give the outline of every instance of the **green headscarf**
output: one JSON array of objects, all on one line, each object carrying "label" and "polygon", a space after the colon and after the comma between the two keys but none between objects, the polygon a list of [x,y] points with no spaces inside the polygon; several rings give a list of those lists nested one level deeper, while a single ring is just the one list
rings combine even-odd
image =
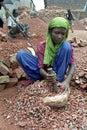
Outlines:
[{"label": "green headscarf", "polygon": [[[50,64],[52,67],[54,60],[55,56],[59,48],[64,41],[66,41],[67,37],[68,37],[69,29],[69,24],[68,20],[62,17],[57,17],[52,20],[51,21],[48,26],[48,29],[46,39],[46,44],[44,56],[44,64],[49,66]],[[66,35],[62,42],[61,43],[54,46],[49,32],[50,28],[51,29],[55,27],[62,27],[66,28],[67,32],[66,30]]]}]

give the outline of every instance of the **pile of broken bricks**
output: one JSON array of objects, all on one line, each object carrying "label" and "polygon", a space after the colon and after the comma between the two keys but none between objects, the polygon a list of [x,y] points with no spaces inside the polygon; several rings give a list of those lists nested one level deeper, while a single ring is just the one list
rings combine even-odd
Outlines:
[{"label": "pile of broken bricks", "polygon": [[0,57],[0,91],[6,88],[11,87],[12,87],[18,83],[19,81],[20,80],[27,77],[26,76],[26,75],[22,69],[18,64],[18,61],[17,63],[15,56],[16,58],[16,54],[14,54],[14,56],[13,54],[9,60],[7,60],[2,57]]},{"label": "pile of broken bricks", "polygon": [[87,69],[82,69],[84,70],[79,72],[75,74],[74,73],[73,80],[76,85],[77,86],[83,89],[86,89],[87,91]]},{"label": "pile of broken bricks", "polygon": [[72,43],[73,47],[83,47],[87,46],[87,40],[79,39],[77,37],[73,37],[70,41]]},{"label": "pile of broken bricks", "polygon": [[[10,56],[9,60],[7,60],[3,57],[0,57],[0,91],[6,88],[16,86],[14,85],[18,85],[19,81],[23,80],[21,79],[26,79],[26,75],[23,70],[19,65],[17,61],[16,60],[16,54],[14,54]],[[75,83],[76,84],[82,88],[85,89],[83,88],[87,88],[87,71],[86,67],[83,71],[79,72],[78,72],[75,74],[74,75],[73,80]],[[72,40],[72,42],[74,45],[77,41],[78,44],[77,40],[78,39],[74,37]],[[87,45],[87,42],[86,43]]]}]

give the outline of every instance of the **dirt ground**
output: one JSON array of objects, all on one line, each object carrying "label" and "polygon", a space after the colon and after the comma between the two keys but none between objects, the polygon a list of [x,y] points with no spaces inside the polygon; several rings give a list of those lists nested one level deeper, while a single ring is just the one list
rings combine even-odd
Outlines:
[{"label": "dirt ground", "polygon": [[[33,121],[33,119],[21,118],[24,120],[19,120],[19,122],[15,119],[14,112],[17,117],[18,112],[15,106],[14,105],[16,101],[20,100],[19,96],[20,98],[24,97],[25,99],[26,93],[26,89],[29,94],[31,94],[30,93],[32,86],[30,86],[24,90],[25,89],[21,89],[17,86],[20,86],[20,83],[17,85],[13,87],[4,89],[0,93],[0,130],[47,130],[87,130],[86,116],[87,112],[87,103],[85,99],[87,96],[87,94],[86,89],[82,89],[80,86],[82,85],[80,84],[76,84],[74,78],[71,84],[71,92],[69,101],[65,108],[57,109],[52,109],[48,110],[47,106],[46,109],[47,110],[44,110],[45,108],[43,104],[40,105],[40,103],[35,106],[35,108],[38,107],[42,107],[39,109],[46,111],[42,113],[44,113],[47,115],[44,115],[39,122],[35,124]],[[29,28],[31,37],[29,42],[33,44],[33,45],[36,50],[36,46],[39,42],[44,40],[45,38],[47,26],[47,23],[46,23],[37,17],[35,18],[26,17],[22,19],[22,22],[27,23],[25,22],[29,23],[30,29]],[[9,59],[11,55],[15,53],[19,50],[22,49],[27,50],[28,45],[27,43],[28,41],[21,35],[19,35],[16,39],[12,39],[7,36],[7,42],[0,41],[0,56],[2,56],[7,59]],[[85,47],[74,47],[74,54],[75,58],[76,70],[75,75],[78,74],[78,76],[80,72],[84,72],[84,70],[87,70],[87,46],[83,46]],[[81,39],[86,41],[87,43],[87,31],[84,30],[80,24],[76,22],[73,26],[74,30],[74,31],[72,34],[70,30],[69,38],[67,39],[71,39],[74,37],[76,37],[78,41]],[[7,26],[5,21],[3,32],[6,34],[7,34]],[[45,119],[46,123],[45,126],[41,127],[41,122],[44,122]],[[38,98],[36,101],[37,103],[39,99],[40,96],[41,98],[41,92],[38,97],[38,95],[37,94],[35,98],[39,97]],[[39,92],[39,89],[35,86],[35,91]],[[23,116],[21,112],[19,110],[19,115]],[[32,109],[33,109],[31,106],[29,107]],[[30,121],[31,125],[27,123],[29,123]],[[87,81],[85,84],[87,85]],[[12,102],[10,105],[10,101]],[[38,81],[37,84],[39,84]],[[46,90],[46,88],[43,89]],[[47,118],[50,117],[50,119]],[[19,123],[20,121],[21,123],[21,124]],[[14,109],[16,110],[11,110]]]}]

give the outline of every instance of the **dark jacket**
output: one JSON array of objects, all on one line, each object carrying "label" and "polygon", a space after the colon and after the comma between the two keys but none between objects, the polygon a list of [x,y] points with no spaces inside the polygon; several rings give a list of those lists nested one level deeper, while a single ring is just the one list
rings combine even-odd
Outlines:
[{"label": "dark jacket", "polygon": [[69,21],[74,20],[73,16],[70,10],[68,10],[68,14],[67,12],[66,17]]}]

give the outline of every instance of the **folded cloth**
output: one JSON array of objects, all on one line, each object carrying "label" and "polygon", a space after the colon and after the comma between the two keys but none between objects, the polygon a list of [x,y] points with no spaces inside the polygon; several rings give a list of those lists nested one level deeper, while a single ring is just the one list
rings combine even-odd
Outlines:
[{"label": "folded cloth", "polygon": [[22,86],[26,87],[32,83],[33,82],[29,79],[26,79],[22,84]]}]

